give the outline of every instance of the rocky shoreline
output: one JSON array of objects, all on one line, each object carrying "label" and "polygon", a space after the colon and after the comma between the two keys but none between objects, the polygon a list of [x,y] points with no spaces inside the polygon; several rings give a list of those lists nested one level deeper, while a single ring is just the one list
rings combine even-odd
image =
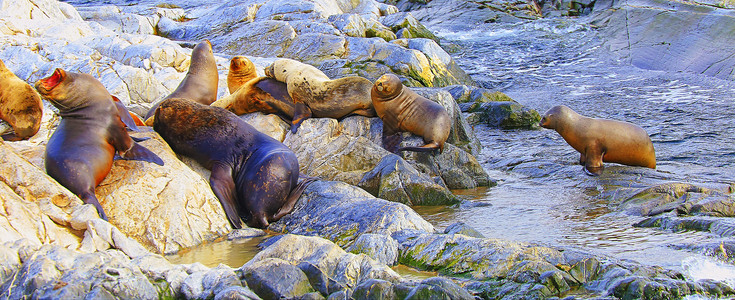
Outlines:
[{"label": "rocky shoreline", "polygon": [[[232,230],[207,181],[208,171],[188,158],[178,157],[152,129],[131,135],[151,138],[141,143],[164,160],[165,166],[118,160],[96,192],[111,222],[100,221],[95,211],[45,174],[43,160],[44,146],[59,120],[47,104],[41,131],[28,141],[0,143],[0,198],[5,209],[0,214],[0,254],[0,296],[10,298],[105,298],[268,299],[277,298],[320,299],[374,298],[548,298],[561,297],[679,298],[692,293],[716,297],[734,295],[735,291],[725,283],[712,280],[691,281],[679,272],[625,262],[575,249],[559,249],[482,237],[461,222],[442,232],[420,217],[407,205],[452,205],[462,201],[448,190],[494,185],[476,158],[481,146],[470,124],[481,123],[507,128],[529,128],[538,123],[538,113],[491,91],[477,88],[418,19],[392,5],[371,1],[240,1],[184,7],[145,2],[135,5],[101,6],[47,0],[3,2],[0,12],[0,57],[17,76],[32,83],[59,67],[93,75],[133,111],[142,115],[152,103],[172,92],[187,71],[191,44],[205,37],[213,42],[220,74],[219,97],[226,95],[226,77],[229,55],[247,55],[261,69],[280,55],[316,65],[332,78],[358,74],[373,81],[385,72],[394,72],[420,94],[445,106],[454,123],[443,154],[391,154],[380,146],[382,123],[378,118],[308,119],[294,135],[278,117],[256,113],[241,117],[291,148],[297,154],[303,174],[321,178],[307,188],[292,212],[267,229],[280,234],[266,241],[257,256],[241,267],[170,264],[163,256],[223,237],[240,238],[266,234],[256,229]],[[679,202],[683,195],[706,194],[726,202],[731,200],[732,186],[718,185],[709,190],[672,186],[667,180],[643,183],[652,189],[642,192],[622,184],[613,193],[631,194],[622,206],[653,217],[657,212],[680,211],[685,214],[717,211],[722,206]],[[438,272],[442,275],[418,281],[403,278],[389,267],[397,264]],[[421,144],[421,138],[404,134],[404,144]],[[662,226],[654,220],[640,226]],[[533,16],[526,7],[518,14]]]}]

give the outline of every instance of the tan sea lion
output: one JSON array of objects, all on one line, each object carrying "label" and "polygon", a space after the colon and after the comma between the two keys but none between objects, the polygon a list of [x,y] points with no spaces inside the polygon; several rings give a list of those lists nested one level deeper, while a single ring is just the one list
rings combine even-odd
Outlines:
[{"label": "tan sea lion", "polygon": [[47,143],[45,157],[45,167],[48,174],[62,185],[81,198],[84,202],[95,206],[101,218],[108,219],[95,194],[95,188],[109,173],[116,154],[122,159],[147,161],[163,165],[162,159],[146,148],[136,143],[136,139],[131,138],[125,129],[136,124],[124,124],[120,115],[130,114],[125,107],[116,105],[111,96],[102,84],[91,75],[68,72],[57,68],[52,75],[36,82],[35,87],[43,98],[48,100],[59,109],[61,121]]},{"label": "tan sea lion", "polygon": [[182,98],[194,101],[203,104],[208,105],[216,101],[219,76],[211,44],[208,40],[204,40],[195,46],[192,51],[190,65],[187,74],[175,90],[169,95],[152,106],[144,118],[147,120],[152,116],[158,106],[163,100],[171,98]]},{"label": "tan sea lion", "polygon": [[603,162],[610,162],[633,166],[640,166],[655,169],[656,165],[655,151],[651,139],[643,128],[630,123],[612,120],[591,118],[580,115],[565,105],[560,105],[552,108],[544,115],[540,123],[542,127],[556,130],[570,146],[581,153],[580,164],[584,165],[587,173],[591,175],[600,175],[603,170]]},{"label": "tan sea lion", "polygon": [[8,123],[14,132],[2,134],[2,139],[8,141],[17,141],[27,139],[36,134],[39,130],[43,113],[41,99],[39,95],[33,87],[18,77],[7,68],[4,63],[0,59],[0,119]]},{"label": "tan sea lion", "polygon": [[299,164],[294,152],[278,141],[260,132],[235,115],[221,108],[203,105],[183,99],[171,98],[161,103],[154,117],[154,128],[176,153],[189,156],[205,167],[211,170],[210,186],[220,201],[229,220],[235,228],[241,228],[241,218],[251,227],[264,228],[290,212],[306,186],[313,179],[307,179],[298,184]]},{"label": "tan sea lion", "polygon": [[441,105],[417,94],[403,85],[398,77],[392,74],[385,74],[376,81],[371,90],[371,96],[374,108],[378,115],[383,121],[383,142],[387,150],[394,152],[400,140],[395,142],[396,133],[403,131],[412,133],[422,137],[426,144],[419,147],[402,147],[398,151],[410,150],[423,152],[436,150],[443,151],[444,145],[449,135],[451,127],[451,120],[445,108]]},{"label": "tan sea lion", "polygon": [[[288,94],[286,84],[272,78],[266,77],[257,77],[245,83],[237,90],[233,93],[214,102],[211,106],[224,108],[238,115],[246,114],[256,112],[261,112],[269,114],[276,114],[287,122],[292,124],[293,131],[296,127],[293,122],[297,106]],[[301,107],[306,108],[302,104]]]},{"label": "tan sea lion", "polygon": [[[272,64],[265,68],[265,75],[287,84],[288,93],[295,104],[292,131],[296,130],[302,121],[312,116],[318,117],[341,118],[354,114],[369,117],[376,116],[370,96],[370,91],[372,87],[370,80],[355,76],[341,78],[332,80],[321,71],[313,66],[289,59],[278,59]],[[306,110],[299,105],[304,103]]]},{"label": "tan sea lion", "polygon": [[243,56],[234,56],[230,61],[230,66],[228,71],[227,80],[228,89],[230,94],[234,93],[238,89],[247,82],[252,79],[258,77],[255,65],[247,58]]}]

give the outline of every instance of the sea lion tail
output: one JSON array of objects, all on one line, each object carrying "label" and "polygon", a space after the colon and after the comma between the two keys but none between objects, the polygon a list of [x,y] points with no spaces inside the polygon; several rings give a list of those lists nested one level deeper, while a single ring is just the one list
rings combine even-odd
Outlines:
[{"label": "sea lion tail", "polygon": [[[287,198],[286,203],[275,215],[274,220],[277,220],[284,216],[292,211],[294,207],[296,202],[300,197],[304,191],[307,186],[311,183],[320,178],[317,177],[303,176],[305,179],[300,182],[292,189]],[[302,177],[301,175],[298,177]]]},{"label": "sea lion tail", "polygon": [[139,144],[134,142],[131,148],[120,155],[123,159],[128,160],[136,160],[150,162],[162,166],[165,164],[160,157],[145,147]]}]

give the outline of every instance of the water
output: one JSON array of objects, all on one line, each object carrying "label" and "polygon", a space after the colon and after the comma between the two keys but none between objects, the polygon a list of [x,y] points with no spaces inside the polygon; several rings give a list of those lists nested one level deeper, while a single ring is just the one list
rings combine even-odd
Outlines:
[{"label": "water", "polygon": [[[553,106],[563,104],[586,116],[622,120],[640,125],[650,134],[656,150],[658,171],[687,181],[710,183],[726,183],[735,180],[735,120],[735,84],[731,82],[696,74],[676,73],[639,69],[609,53],[601,41],[597,32],[580,22],[559,19],[534,21],[523,24],[491,24],[472,32],[437,31],[444,40],[460,47],[453,57],[482,87],[503,92],[522,104],[543,113]],[[426,219],[441,228],[459,220],[470,224],[485,236],[555,246],[572,246],[615,257],[684,271],[694,278],[708,278],[714,271],[702,266],[718,265],[721,275],[713,278],[734,281],[735,266],[715,262],[703,255],[670,248],[670,244],[712,241],[713,235],[697,232],[674,233],[655,229],[631,227],[642,218],[618,212],[608,201],[598,196],[603,187],[592,188],[578,182],[589,181],[577,164],[579,155],[553,130],[502,130],[477,125],[475,129],[484,147],[479,158],[491,177],[499,180],[498,186],[487,190],[464,191],[466,197],[491,206],[466,206],[452,209],[429,207],[416,208]],[[559,170],[546,170],[546,176],[533,176],[535,165],[559,164]]]}]

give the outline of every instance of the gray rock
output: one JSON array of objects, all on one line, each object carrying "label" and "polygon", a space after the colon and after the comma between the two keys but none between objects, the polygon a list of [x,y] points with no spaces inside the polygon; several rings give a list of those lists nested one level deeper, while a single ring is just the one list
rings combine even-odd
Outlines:
[{"label": "gray rock", "polygon": [[248,283],[249,288],[261,297],[265,299],[291,298],[300,296],[313,291],[313,290],[306,275],[297,267],[283,260],[275,258],[260,259],[254,263],[248,263],[241,268],[244,278]]},{"label": "gray rock", "polygon": [[438,44],[440,39],[424,26],[409,12],[401,12],[399,13],[391,14],[381,18],[381,23],[391,28],[395,32],[397,33],[403,29],[403,38],[426,38],[434,40]]},{"label": "gray rock", "polygon": [[279,232],[287,232],[295,234],[316,235],[330,240],[342,246],[350,246],[360,234],[369,232],[390,235],[395,232],[407,229],[414,229],[429,232],[434,232],[433,226],[427,222],[411,209],[405,205],[376,198],[359,188],[340,182],[316,181],[309,185],[297,203],[293,212],[270,226],[268,229]]},{"label": "gray rock", "polygon": [[321,269],[317,266],[308,261],[301,261],[297,266],[305,273],[309,280],[313,288],[324,295],[328,295],[345,289],[344,285],[343,285],[336,281]]},{"label": "gray rock", "polygon": [[386,235],[365,233],[359,236],[354,244],[350,246],[347,250],[353,253],[362,253],[374,259],[380,263],[390,266],[392,266],[396,264],[398,260],[399,250],[399,244],[391,237]]},{"label": "gray rock", "polygon": [[[479,163],[475,157],[461,149],[456,147],[451,144],[445,144],[444,151],[440,154],[412,152],[404,151],[402,154],[404,159],[415,162],[418,170],[431,175],[441,177],[447,187],[451,189],[462,189],[473,188],[483,186],[493,186],[496,184],[490,180],[489,176]],[[401,145],[423,145],[423,140],[415,141],[407,140]]]},{"label": "gray rock", "polygon": [[436,183],[433,179],[426,175],[420,173],[410,164],[395,154],[391,154],[386,156],[376,165],[374,169],[366,173],[357,185],[377,197],[391,201],[402,203],[409,205],[449,205],[458,203],[462,200],[451,193],[446,187]]},{"label": "gray rock", "polygon": [[474,298],[469,292],[447,278],[441,277],[434,277],[423,280],[416,288],[415,287],[405,299],[461,299],[470,300]]},{"label": "gray rock", "polygon": [[214,300],[257,300],[262,299],[257,295],[251,290],[245,287],[239,286],[231,286],[219,292],[214,298]]},{"label": "gray rock", "polygon": [[383,299],[387,300],[394,299],[400,299],[396,294],[393,289],[393,283],[383,280],[374,279],[370,279],[363,282],[355,288],[352,297],[355,299]]},{"label": "gray rock", "polygon": [[[345,37],[316,33],[307,33],[305,34],[300,34],[293,39],[290,45],[281,56],[284,57],[315,64],[330,59],[339,59],[345,54]],[[271,55],[262,55],[265,56],[273,56]]]},{"label": "gray rock", "polygon": [[505,129],[510,129],[523,128],[528,129],[537,128],[541,118],[540,114],[536,110],[528,108],[514,101],[502,101],[498,102],[493,102],[479,103],[479,105],[473,108],[469,108],[468,111],[472,112],[478,116],[472,118],[474,124],[483,123],[493,127],[497,127]]},{"label": "gray rock", "polygon": [[444,231],[445,234],[461,234],[473,237],[482,238],[486,238],[482,234],[473,228],[469,225],[462,222],[457,222],[448,226]]}]

